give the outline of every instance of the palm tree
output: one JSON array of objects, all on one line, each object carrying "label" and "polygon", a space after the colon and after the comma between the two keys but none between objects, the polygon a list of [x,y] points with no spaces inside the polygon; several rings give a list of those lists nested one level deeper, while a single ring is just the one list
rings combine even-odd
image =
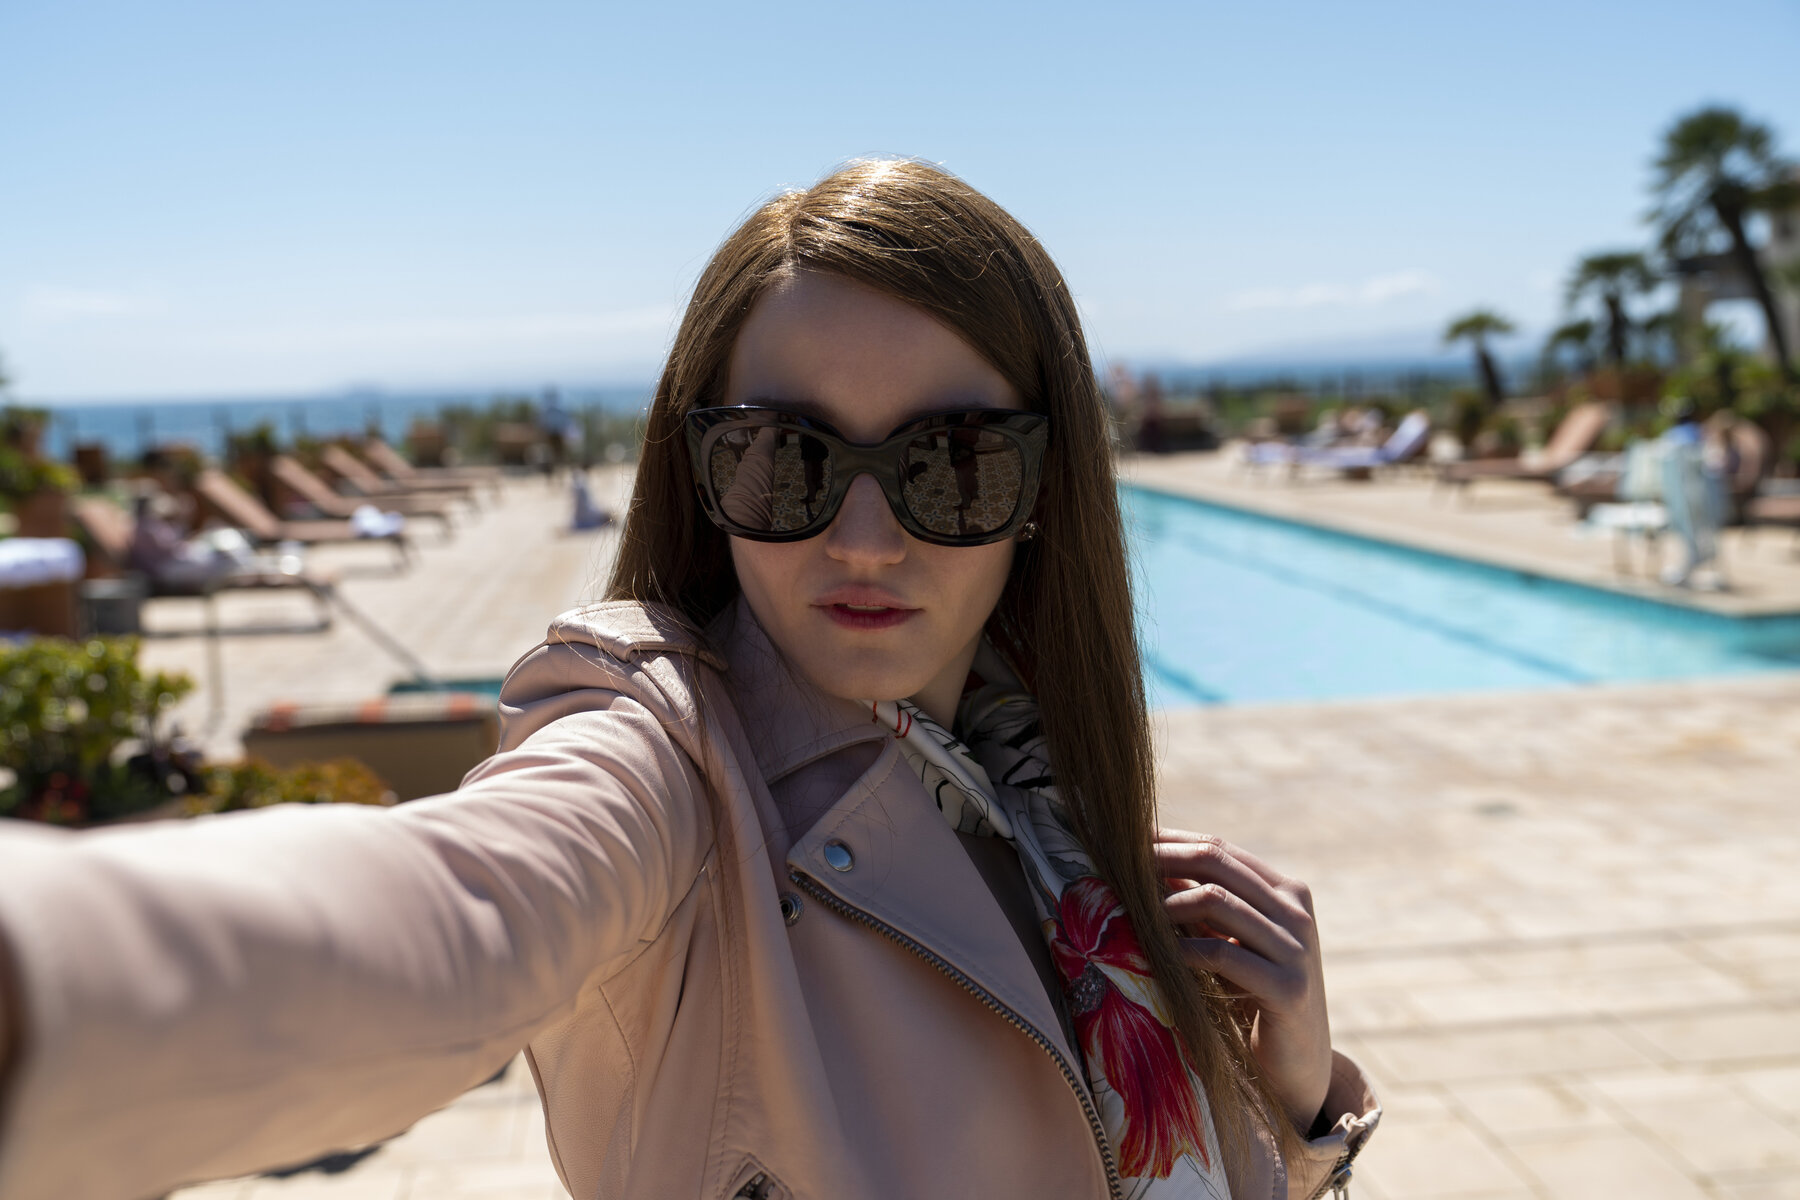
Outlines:
[{"label": "palm tree", "polygon": [[1792,167],[1775,153],[1771,130],[1728,107],[1704,107],[1677,121],[1666,134],[1654,190],[1659,200],[1651,218],[1661,226],[1664,246],[1671,254],[1716,249],[1722,235],[1731,260],[1749,284],[1766,320],[1769,337],[1781,366],[1791,379],[1797,377],[1769,283],[1744,227],[1749,216],[1795,204],[1797,190],[1788,177]]},{"label": "palm tree", "polygon": [[1546,340],[1543,350],[1543,358],[1546,372],[1561,373],[1556,366],[1565,350],[1575,353],[1578,370],[1585,373],[1593,369],[1596,357],[1594,347],[1598,328],[1594,320],[1582,318],[1568,322],[1554,330]]},{"label": "palm tree", "polygon": [[1490,409],[1497,407],[1504,400],[1504,389],[1499,370],[1486,346],[1488,336],[1510,333],[1515,329],[1509,320],[1489,310],[1478,309],[1452,322],[1445,331],[1444,342],[1448,344],[1465,339],[1471,342],[1475,357],[1477,371],[1482,382]]},{"label": "palm tree", "polygon": [[1598,297],[1606,315],[1606,355],[1614,368],[1623,368],[1627,354],[1629,336],[1633,323],[1625,307],[1626,296],[1645,294],[1657,285],[1656,275],[1642,253],[1622,251],[1589,255],[1578,261],[1566,287],[1565,305],[1571,308],[1590,295]]},{"label": "palm tree", "polygon": [[1640,354],[1647,350],[1650,358],[1660,361],[1676,361],[1680,359],[1686,331],[1684,317],[1681,308],[1677,305],[1654,313],[1638,322],[1641,340]]}]

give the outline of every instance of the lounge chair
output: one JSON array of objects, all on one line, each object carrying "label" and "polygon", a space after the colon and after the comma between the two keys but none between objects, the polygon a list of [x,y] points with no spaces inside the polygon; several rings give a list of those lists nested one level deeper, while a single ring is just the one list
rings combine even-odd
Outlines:
[{"label": "lounge chair", "polygon": [[[1737,464],[1729,483],[1730,523],[1742,522],[1746,503],[1754,497],[1771,462],[1771,444],[1767,434],[1755,422],[1739,419],[1731,426],[1727,436],[1736,452]],[[1600,469],[1573,481],[1558,480],[1557,492],[1575,501],[1577,518],[1585,518],[1595,504],[1619,500],[1622,469]]]},{"label": "lounge chair", "polygon": [[1800,493],[1781,493],[1754,497],[1746,501],[1742,510],[1744,524],[1748,526],[1775,526],[1793,528],[1796,534],[1795,551],[1800,554]]},{"label": "lounge chair", "polygon": [[1296,472],[1304,465],[1338,470],[1346,474],[1359,473],[1365,476],[1376,469],[1398,465],[1413,459],[1423,452],[1430,440],[1431,424],[1428,415],[1420,409],[1407,415],[1382,446],[1327,447],[1313,448],[1280,443],[1268,443],[1247,447],[1245,462],[1252,465],[1287,465]]},{"label": "lounge chair", "polygon": [[216,468],[207,468],[201,472],[194,485],[194,491],[208,514],[244,531],[255,543],[272,546],[288,540],[307,545],[376,541],[386,541],[394,548],[400,564],[405,565],[410,559],[410,543],[403,529],[374,539],[363,535],[350,520],[281,520],[257,499]]},{"label": "lounge chair", "polygon": [[473,484],[446,482],[440,487],[426,487],[416,490],[398,482],[382,478],[373,468],[340,445],[327,445],[321,453],[321,464],[339,480],[358,494],[380,503],[387,498],[414,497],[428,497],[435,500],[454,499],[467,501],[473,507],[476,503]]},{"label": "lounge chair", "polygon": [[334,491],[326,482],[289,455],[275,455],[269,468],[275,480],[325,517],[351,520],[357,510],[372,503],[384,511],[396,512],[407,518],[428,518],[438,521],[446,540],[452,532],[450,512],[443,500],[416,496],[383,496],[378,502],[343,496]]},{"label": "lounge chair", "polygon": [[171,579],[135,569],[131,563],[133,517],[109,498],[82,495],[71,501],[71,516],[100,567],[107,574],[141,580],[148,597],[186,597],[206,600],[208,633],[219,631],[214,597],[221,592],[241,590],[304,590],[312,596],[319,615],[319,629],[329,628],[332,620],[331,602],[337,582],[336,574],[314,568],[287,572],[275,564],[251,563],[205,578]]},{"label": "lounge chair", "polygon": [[1590,401],[1577,406],[1566,415],[1554,430],[1541,455],[1529,463],[1520,458],[1469,460],[1447,465],[1439,474],[1439,482],[1464,487],[1478,479],[1504,479],[1551,482],[1556,475],[1592,449],[1611,419],[1610,405],[1600,401]]},{"label": "lounge chair", "polygon": [[362,445],[362,457],[380,473],[395,482],[415,490],[440,490],[465,488],[475,486],[489,486],[498,496],[502,474],[498,469],[482,467],[428,468],[415,467],[380,437],[368,437]]}]

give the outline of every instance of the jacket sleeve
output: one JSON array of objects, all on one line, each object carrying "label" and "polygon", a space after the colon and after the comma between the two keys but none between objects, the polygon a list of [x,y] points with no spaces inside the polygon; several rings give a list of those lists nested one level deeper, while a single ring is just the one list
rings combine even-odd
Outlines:
[{"label": "jacket sleeve", "polygon": [[295,806],[76,834],[0,821],[0,954],[10,950],[23,1043],[0,1107],[0,1195],[10,1200],[138,1200],[184,1182],[241,1174],[388,1137],[488,1076],[654,933],[703,866],[712,835],[701,783],[691,759],[670,739],[660,695],[637,668],[614,662],[610,679],[565,647],[545,646],[523,659],[508,681],[502,751],[470,774],[458,792],[386,809],[347,805]]},{"label": "jacket sleeve", "polygon": [[1374,1130],[1382,1113],[1369,1080],[1355,1061],[1334,1050],[1331,1082],[1321,1115],[1331,1125],[1324,1135],[1301,1142],[1297,1153],[1286,1160],[1287,1200],[1309,1200],[1332,1187],[1347,1186],[1353,1162]]}]

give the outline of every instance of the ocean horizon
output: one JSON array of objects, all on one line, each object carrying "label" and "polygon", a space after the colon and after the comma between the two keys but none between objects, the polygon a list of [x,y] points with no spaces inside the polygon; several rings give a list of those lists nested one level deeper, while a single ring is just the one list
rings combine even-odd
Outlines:
[{"label": "ocean horizon", "polygon": [[[531,399],[541,404],[552,389],[475,388],[396,391],[361,389],[312,394],[172,397],[141,399],[40,399],[23,395],[12,397],[13,403],[50,412],[44,447],[52,457],[67,459],[75,444],[99,442],[115,457],[137,457],[148,447],[171,442],[192,443],[214,456],[222,453],[230,436],[268,424],[282,441],[298,437],[326,438],[378,429],[389,440],[403,439],[414,419],[431,419],[449,407],[485,408],[500,399]],[[559,405],[569,413],[633,414],[646,409],[655,385],[648,383],[554,388]]]}]

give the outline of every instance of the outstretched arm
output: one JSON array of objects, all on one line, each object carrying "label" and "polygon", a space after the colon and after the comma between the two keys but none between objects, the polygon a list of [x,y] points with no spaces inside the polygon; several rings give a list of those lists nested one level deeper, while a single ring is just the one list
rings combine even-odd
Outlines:
[{"label": "outstretched arm", "polygon": [[0,1194],[11,1200],[131,1200],[188,1181],[238,1174],[389,1136],[492,1073],[657,928],[703,865],[711,833],[697,774],[650,707],[615,692],[548,699],[549,722],[472,773],[461,792],[395,807],[296,806],[78,835],[26,826],[0,827],[0,939],[11,943],[18,971],[11,1013],[26,1020],[0,1130]]}]

